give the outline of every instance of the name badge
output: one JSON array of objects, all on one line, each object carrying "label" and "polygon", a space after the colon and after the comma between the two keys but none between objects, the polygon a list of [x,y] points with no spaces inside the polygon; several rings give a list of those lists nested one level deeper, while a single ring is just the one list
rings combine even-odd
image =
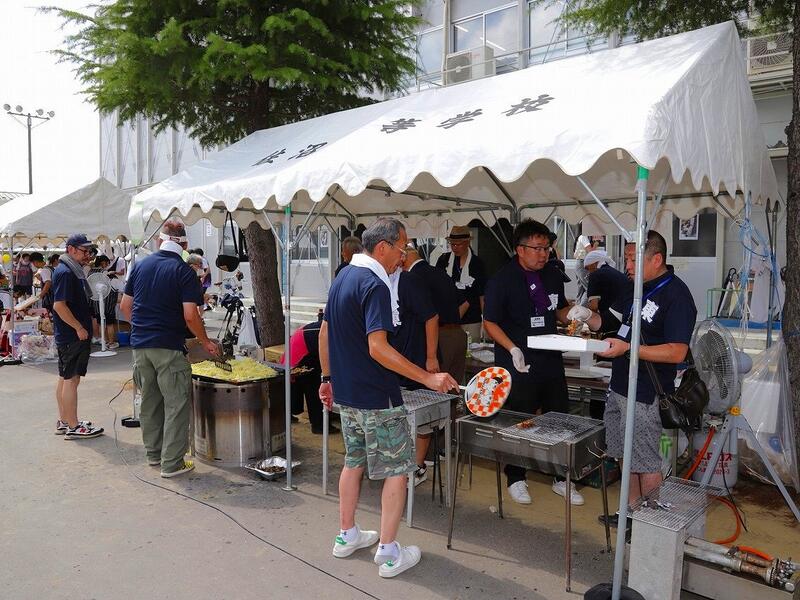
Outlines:
[{"label": "name badge", "polygon": [[629,335],[630,331],[630,326],[626,324],[622,324],[617,332],[619,337],[623,339],[627,339]]},{"label": "name badge", "polygon": [[542,316],[534,316],[536,317],[531,317],[531,327],[534,328],[544,327],[545,325],[545,318]]}]

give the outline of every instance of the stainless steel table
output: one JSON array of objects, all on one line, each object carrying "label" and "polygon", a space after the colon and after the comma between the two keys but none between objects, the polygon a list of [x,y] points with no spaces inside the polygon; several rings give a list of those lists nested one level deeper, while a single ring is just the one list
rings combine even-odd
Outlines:
[{"label": "stainless steel table", "polygon": [[[416,447],[417,430],[419,426],[443,423],[445,435],[445,475],[446,502],[449,507],[452,502],[451,482],[453,478],[451,470],[451,437],[453,404],[461,398],[456,395],[444,394],[424,389],[420,390],[410,390],[402,389],[402,395],[404,404],[406,408],[412,439]],[[327,496],[328,462],[328,447],[329,413],[323,407],[323,464],[322,483],[323,493]],[[406,518],[408,526],[413,526],[414,481],[412,474],[408,479]],[[339,412],[338,406],[334,404],[334,412]]]},{"label": "stainless steel table", "polygon": [[[495,461],[499,516],[503,518],[502,494],[500,464],[505,463],[564,477],[566,481],[565,508],[565,567],[566,590],[571,591],[571,504],[570,499],[573,480],[580,479],[599,469],[601,473],[602,493],[604,515],[608,516],[608,505],[605,472],[603,466],[603,457],[605,450],[603,422],[582,416],[551,412],[536,416],[511,411],[501,410],[491,418],[481,418],[471,415],[457,419],[456,473],[458,473],[462,456],[476,456]],[[451,548],[456,502],[457,478],[452,478],[452,486],[447,548]],[[534,424],[528,428],[517,428],[518,424],[531,418]],[[606,517],[606,548],[611,549],[608,522]]]}]

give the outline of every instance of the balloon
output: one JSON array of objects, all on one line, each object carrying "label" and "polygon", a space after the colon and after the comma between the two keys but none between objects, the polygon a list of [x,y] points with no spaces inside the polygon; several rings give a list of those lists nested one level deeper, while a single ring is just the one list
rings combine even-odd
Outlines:
[{"label": "balloon", "polygon": [[3,263],[10,263],[12,259],[11,258],[10,254],[6,254],[8,253],[4,254],[3,255],[2,259]]}]

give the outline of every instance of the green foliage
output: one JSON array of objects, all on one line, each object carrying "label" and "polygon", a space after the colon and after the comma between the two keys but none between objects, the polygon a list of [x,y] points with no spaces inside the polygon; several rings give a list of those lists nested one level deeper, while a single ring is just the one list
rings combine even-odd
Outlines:
[{"label": "green foliage", "polygon": [[[784,30],[791,25],[795,0],[565,0],[567,5],[560,20],[565,25],[590,33],[605,35],[615,32],[624,35],[633,34],[639,40],[656,38],[699,28],[726,21],[733,20],[741,32],[747,20],[756,18],[759,31]],[[540,0],[534,4],[562,5],[562,0]]]},{"label": "green foliage", "polygon": [[403,8],[412,3],[390,0],[118,0],[93,7],[94,15],[48,7],[42,10],[58,12],[66,24],[77,25],[77,32],[66,37],[64,48],[56,51],[62,60],[73,62],[90,100],[102,111],[118,110],[123,121],[143,114],[154,119],[158,130],[182,124],[206,146],[229,143],[253,131],[370,103],[367,93],[399,90],[404,77],[414,71],[413,54],[407,45],[419,20]]}]

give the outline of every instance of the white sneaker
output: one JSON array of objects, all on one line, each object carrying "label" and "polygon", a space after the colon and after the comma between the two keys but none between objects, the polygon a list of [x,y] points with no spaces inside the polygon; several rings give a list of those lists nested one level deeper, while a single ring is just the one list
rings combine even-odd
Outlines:
[{"label": "white sneaker", "polygon": [[392,578],[409,569],[416,565],[421,560],[421,550],[416,546],[401,547],[400,553],[398,558],[388,560],[379,566],[379,575],[384,578]]},{"label": "white sneaker", "polygon": [[341,534],[336,536],[332,552],[333,556],[339,558],[347,557],[351,555],[359,549],[371,546],[378,542],[380,537],[378,531],[359,530],[359,536],[354,540],[349,542],[345,541]]},{"label": "white sneaker", "polygon": [[[571,486],[571,504],[575,506],[581,506],[585,503],[583,496],[578,492],[573,482]],[[553,492],[563,497],[566,497],[566,482],[562,480],[563,481],[554,481],[552,488]]]},{"label": "white sneaker", "polygon": [[93,337],[91,341],[91,344],[94,345],[101,345],[101,338]]},{"label": "white sneaker", "polygon": [[531,504],[532,500],[528,490],[528,485],[526,481],[519,481],[507,487],[509,494],[514,501],[520,504]]}]

